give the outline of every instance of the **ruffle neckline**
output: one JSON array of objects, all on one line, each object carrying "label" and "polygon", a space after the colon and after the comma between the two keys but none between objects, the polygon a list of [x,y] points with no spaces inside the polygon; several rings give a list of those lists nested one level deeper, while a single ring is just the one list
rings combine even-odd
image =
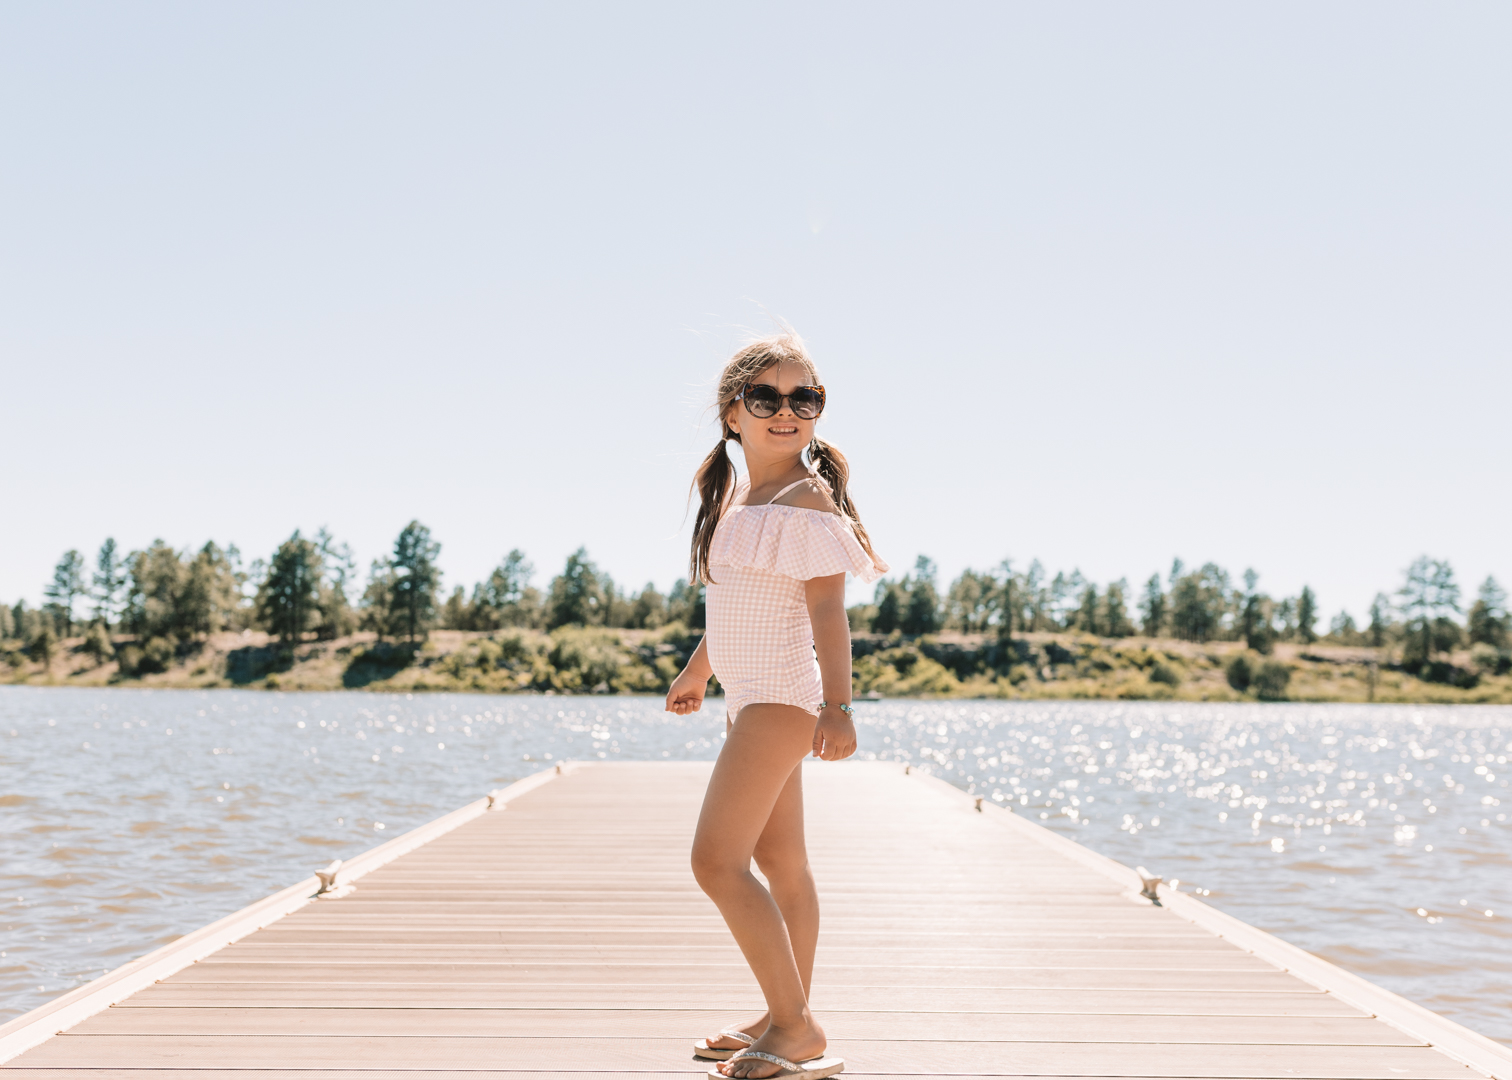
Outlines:
[{"label": "ruffle neckline", "polygon": [[778,504],[728,506],[717,527],[709,555],[709,567],[750,567],[801,580],[848,572],[867,584],[877,580],[890,569],[884,561],[869,556],[856,537],[848,520],[831,512]]}]

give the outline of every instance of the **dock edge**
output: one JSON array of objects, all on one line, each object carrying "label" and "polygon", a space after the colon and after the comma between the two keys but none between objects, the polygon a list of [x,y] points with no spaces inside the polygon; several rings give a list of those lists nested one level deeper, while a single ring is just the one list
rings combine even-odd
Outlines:
[{"label": "dock edge", "polygon": [[[321,882],[314,875],[173,941],[0,1026],[0,1065],[113,1005],[312,902]],[[343,862],[339,878],[345,883],[358,879],[489,811],[491,803],[495,809],[577,767],[577,762],[562,762],[518,781]]]},{"label": "dock edge", "polygon": [[[1441,1015],[1186,894],[1162,884],[1157,887],[1162,905],[1186,920],[1354,1006],[1456,1060],[1496,1080],[1512,1080],[1512,1049]],[[1142,886],[1139,875],[1132,869],[1073,840],[985,800],[980,807],[1009,828],[1112,879],[1137,896]],[[944,779],[916,771],[912,775],[948,789],[970,806],[974,797]]]}]

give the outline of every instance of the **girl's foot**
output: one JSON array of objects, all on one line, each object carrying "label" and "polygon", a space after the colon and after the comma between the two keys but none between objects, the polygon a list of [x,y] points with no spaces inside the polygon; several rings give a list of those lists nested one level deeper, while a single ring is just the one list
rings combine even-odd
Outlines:
[{"label": "girl's foot", "polygon": [[[823,1030],[809,1017],[806,1026],[784,1029],[770,1024],[749,1050],[760,1051],[800,1063],[823,1055],[827,1044]],[[737,1058],[718,1065],[719,1071],[728,1077],[746,1080],[762,1080],[776,1076],[783,1071],[780,1065],[758,1058]]]},{"label": "girl's foot", "polygon": [[[710,1049],[740,1051],[749,1048],[751,1044],[737,1039],[723,1033],[706,1039],[706,1044]],[[746,1025],[739,1025],[734,1028],[743,1032],[753,1039],[758,1039],[766,1030],[769,1024],[769,1014],[764,1014],[758,1020]]]}]

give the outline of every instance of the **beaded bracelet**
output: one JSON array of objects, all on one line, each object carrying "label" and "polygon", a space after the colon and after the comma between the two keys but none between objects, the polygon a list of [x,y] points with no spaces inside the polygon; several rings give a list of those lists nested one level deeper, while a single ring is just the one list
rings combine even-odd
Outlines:
[{"label": "beaded bracelet", "polygon": [[[854,712],[852,706],[846,703],[835,703],[835,706],[842,710],[848,716],[854,719]],[[822,701],[820,705],[821,711],[831,705],[826,701]]]}]

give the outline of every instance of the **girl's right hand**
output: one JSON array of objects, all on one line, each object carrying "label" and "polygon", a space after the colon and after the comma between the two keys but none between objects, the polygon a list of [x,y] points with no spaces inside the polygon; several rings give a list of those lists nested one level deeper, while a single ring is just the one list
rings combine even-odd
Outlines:
[{"label": "girl's right hand", "polygon": [[672,683],[666,699],[666,711],[682,716],[699,711],[707,689],[708,681],[707,677],[700,679],[685,670]]}]

